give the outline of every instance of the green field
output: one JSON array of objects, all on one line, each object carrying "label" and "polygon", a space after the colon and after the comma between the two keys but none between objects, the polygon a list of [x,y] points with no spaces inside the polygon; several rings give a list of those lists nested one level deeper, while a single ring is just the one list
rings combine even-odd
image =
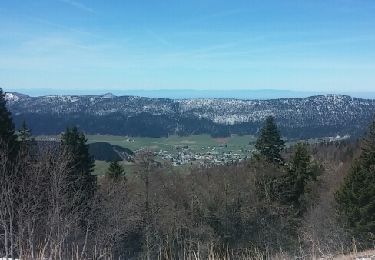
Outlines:
[{"label": "green field", "polygon": [[[208,135],[178,136],[171,136],[167,138],[149,138],[145,137],[129,138],[124,136],[102,135],[87,135],[88,143],[101,142],[106,142],[115,145],[128,148],[134,151],[138,151],[144,149],[151,150],[157,152],[161,150],[166,151],[169,153],[174,154],[178,152],[179,148],[184,147],[188,147],[193,153],[204,153],[213,149],[217,151],[238,153],[242,154],[253,148],[253,144],[256,140],[254,136],[247,135],[243,136],[234,135],[227,138],[213,138]],[[100,175],[104,174],[110,163],[102,161],[96,161],[95,174]],[[125,171],[128,173],[132,173],[134,171],[134,167],[129,164],[124,164]]]},{"label": "green field", "polygon": [[[104,175],[106,172],[110,164],[109,162],[104,161],[100,161],[96,160],[95,163],[94,174],[97,175]],[[125,162],[121,162],[121,163],[124,168],[126,174],[130,174],[134,172],[135,170],[135,168],[133,164]]]},{"label": "green field", "polygon": [[249,149],[252,145],[255,141],[256,140],[254,136],[247,135],[241,136],[236,135],[226,138],[213,138],[208,135],[196,135],[180,137],[182,136],[172,136],[165,138],[154,138],[142,137],[130,138],[122,136],[104,135],[87,135],[88,141],[89,143],[98,142],[106,142],[115,145],[117,145],[128,148],[134,151],[144,149],[148,149],[154,151],[158,151],[162,150],[174,153],[178,147],[188,146],[194,152],[205,151],[214,147],[218,148],[222,148],[229,151],[240,151],[243,149]]}]

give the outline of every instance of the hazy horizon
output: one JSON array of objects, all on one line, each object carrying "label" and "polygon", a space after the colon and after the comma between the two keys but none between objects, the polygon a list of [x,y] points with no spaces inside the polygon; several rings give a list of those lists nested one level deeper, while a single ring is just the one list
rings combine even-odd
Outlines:
[{"label": "hazy horizon", "polygon": [[224,98],[247,99],[263,99],[286,98],[301,98],[319,95],[327,95],[331,94],[342,95],[348,95],[353,97],[375,99],[375,91],[353,91],[349,92],[311,91],[296,91],[290,90],[260,89],[253,90],[239,89],[226,90],[190,89],[126,89],[122,90],[118,89],[113,90],[99,89],[94,90],[86,89],[69,90],[65,89],[47,89],[37,88],[35,89],[2,89],[6,92],[15,92],[35,97],[37,96],[58,95],[97,95],[112,94],[116,96],[126,95],[147,97],[152,98],[169,98],[176,99],[183,98],[181,99],[200,98]]}]

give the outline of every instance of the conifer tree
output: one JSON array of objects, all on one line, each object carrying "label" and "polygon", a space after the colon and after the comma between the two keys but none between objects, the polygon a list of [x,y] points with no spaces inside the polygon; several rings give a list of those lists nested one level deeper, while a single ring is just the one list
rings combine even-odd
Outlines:
[{"label": "conifer tree", "polygon": [[116,180],[125,175],[125,173],[124,169],[122,165],[120,165],[118,161],[115,161],[111,162],[109,167],[106,173],[106,176],[111,179],[114,180]]},{"label": "conifer tree", "polygon": [[69,199],[74,203],[70,206],[81,208],[85,212],[85,208],[93,198],[97,187],[96,184],[96,177],[92,174],[94,165],[94,161],[88,150],[87,140],[84,134],[75,127],[71,128],[68,128],[61,138],[61,145],[66,155],[66,159],[69,160],[69,168],[68,179],[69,185],[67,194]]},{"label": "conifer tree", "polygon": [[27,127],[26,122],[27,121],[23,121],[21,128],[19,130],[19,139],[23,142],[32,140],[31,139],[31,132],[29,128]]},{"label": "conifer tree", "polygon": [[282,181],[280,189],[281,200],[286,204],[293,205],[299,216],[305,211],[306,207],[306,195],[308,192],[307,188],[310,181],[316,181],[321,169],[316,163],[312,162],[310,153],[307,148],[307,144],[303,143],[298,143],[296,146],[295,151],[288,165],[287,172]]},{"label": "conifer tree", "polygon": [[[32,136],[32,132],[31,131],[28,127],[25,120],[22,123],[21,127],[18,131],[19,152],[19,156],[23,162],[21,163],[27,163],[31,162],[30,157],[35,157],[38,153],[38,149],[37,144]],[[24,168],[27,169],[27,167]]]},{"label": "conifer tree", "polygon": [[6,102],[5,95],[2,89],[0,87],[0,149],[4,150],[5,148],[7,152],[7,153],[11,158],[9,159],[14,159],[16,155],[18,148],[17,136],[15,133],[15,127],[11,117],[11,113],[8,110],[6,106]]},{"label": "conifer tree", "polygon": [[275,122],[274,123],[274,118],[271,116],[267,118],[256,143],[255,147],[261,155],[269,162],[279,164],[283,163],[283,160],[280,154],[283,149],[285,145],[284,141],[281,138],[280,133]]},{"label": "conifer tree", "polygon": [[360,156],[354,161],[351,168],[342,185],[336,194],[336,200],[338,204],[338,210],[340,217],[352,233],[359,238],[363,238],[369,235],[375,235],[375,120],[370,127],[367,136],[362,140]]},{"label": "conifer tree", "polygon": [[37,154],[37,146],[34,138],[32,138],[32,134],[25,121],[24,120],[18,132],[19,149],[19,153],[21,157],[24,157],[33,156]]}]

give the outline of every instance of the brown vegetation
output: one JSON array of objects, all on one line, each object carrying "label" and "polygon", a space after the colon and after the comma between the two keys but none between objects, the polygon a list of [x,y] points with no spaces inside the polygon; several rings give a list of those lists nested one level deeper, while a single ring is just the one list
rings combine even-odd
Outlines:
[{"label": "brown vegetation", "polygon": [[[339,146],[332,144],[318,148],[312,147],[314,158],[326,157],[322,162],[326,167],[317,184],[312,185],[308,203],[309,207],[301,222],[294,219],[289,206],[281,204],[275,200],[270,183],[271,179],[284,174],[283,169],[261,160],[252,160],[239,165],[208,168],[196,168],[186,175],[176,174],[171,166],[157,164],[149,153],[144,153],[137,158],[138,172],[125,178],[113,180],[105,176],[98,180],[99,189],[92,202],[91,224],[82,229],[79,222],[81,212],[79,208],[71,208],[75,203],[64,200],[67,178],[69,155],[62,150],[46,147],[38,151],[37,156],[27,156],[15,162],[12,168],[2,167],[2,176],[9,176],[4,171],[12,170],[13,174],[22,175],[21,181],[16,183],[9,177],[2,184],[1,194],[2,198],[1,217],[3,230],[7,228],[8,244],[4,247],[14,251],[16,255],[32,259],[50,258],[55,259],[106,259],[128,259],[133,257],[149,259],[210,259],[241,258],[246,259],[284,254],[290,254],[301,256],[316,256],[333,255],[351,247],[350,240],[336,222],[333,195],[347,169],[348,161],[342,161],[351,144]],[[16,195],[22,195],[17,206],[12,208]],[[1,165],[6,164],[7,159],[2,151]],[[325,156],[333,153],[337,154],[330,157]],[[63,210],[69,206],[70,211]],[[10,222],[18,224],[10,226]]]}]

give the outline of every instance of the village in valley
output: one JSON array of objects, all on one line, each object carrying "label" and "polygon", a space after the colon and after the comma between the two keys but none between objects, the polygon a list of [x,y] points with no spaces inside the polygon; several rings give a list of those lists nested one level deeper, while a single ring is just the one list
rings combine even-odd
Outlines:
[{"label": "village in valley", "polygon": [[159,152],[155,152],[155,155],[166,161],[171,162],[173,166],[188,165],[228,165],[232,164],[246,160],[250,156],[253,151],[250,149],[246,150],[242,149],[239,151],[231,151],[225,150],[223,146],[215,147],[202,147],[202,151],[197,152],[189,148],[189,146],[182,147],[176,147],[176,153],[171,153],[165,150],[160,150]]}]

